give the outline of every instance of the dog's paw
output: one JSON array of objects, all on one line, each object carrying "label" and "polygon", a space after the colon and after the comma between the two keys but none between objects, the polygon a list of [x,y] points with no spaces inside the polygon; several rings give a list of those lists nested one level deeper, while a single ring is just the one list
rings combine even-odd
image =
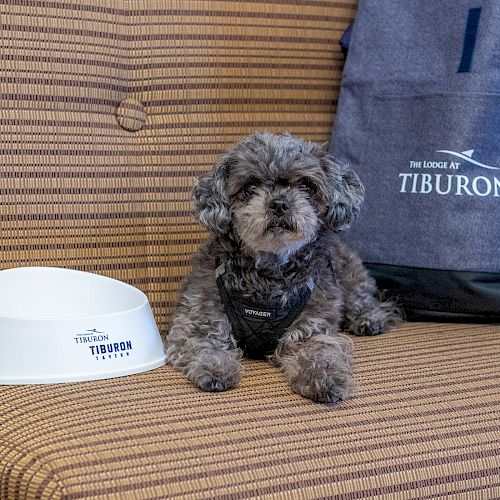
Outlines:
[{"label": "dog's paw", "polygon": [[379,320],[379,321],[364,317],[360,317],[349,326],[349,332],[357,336],[374,336],[379,335],[388,331],[390,327],[385,320]]},{"label": "dog's paw", "polygon": [[211,392],[219,392],[230,389],[238,385],[242,372],[242,366],[239,360],[239,353],[233,351],[221,350],[203,350],[190,364],[187,374],[188,378],[195,386],[204,391]]},{"label": "dog's paw", "polygon": [[220,392],[230,388],[226,386],[225,382],[217,379],[209,375],[199,377],[197,384],[198,388],[206,392]]},{"label": "dog's paw", "polygon": [[315,402],[328,403],[335,403],[350,397],[355,388],[352,361],[352,341],[344,335],[337,335],[330,337],[319,335],[308,340],[297,350],[292,354],[284,356],[281,361],[282,368],[294,392]]},{"label": "dog's paw", "polygon": [[374,303],[372,308],[367,309],[360,314],[346,319],[346,330],[351,333],[357,336],[375,336],[386,332],[392,328],[399,325],[402,321],[402,313],[396,304],[390,301],[383,301]]},{"label": "dog's paw", "polygon": [[199,375],[193,382],[200,390],[207,392],[221,392],[237,386],[240,379],[240,370],[238,367],[237,371],[233,371],[225,373],[211,374],[207,373]]}]

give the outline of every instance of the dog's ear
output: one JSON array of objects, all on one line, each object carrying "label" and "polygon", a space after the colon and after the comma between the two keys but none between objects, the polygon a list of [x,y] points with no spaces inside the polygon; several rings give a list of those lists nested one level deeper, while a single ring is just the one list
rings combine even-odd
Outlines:
[{"label": "dog's ear", "polygon": [[328,181],[328,208],[325,220],[326,225],[335,231],[341,231],[349,228],[350,224],[357,215],[363,202],[365,190],[357,174],[348,166],[337,161],[323,149],[324,153],[320,160],[323,168],[327,175]]},{"label": "dog's ear", "polygon": [[195,213],[199,221],[211,231],[224,234],[228,231],[231,219],[229,205],[229,198],[227,194],[227,179],[231,165],[231,160],[223,156],[212,171],[200,177],[193,189],[192,193],[195,204]]}]

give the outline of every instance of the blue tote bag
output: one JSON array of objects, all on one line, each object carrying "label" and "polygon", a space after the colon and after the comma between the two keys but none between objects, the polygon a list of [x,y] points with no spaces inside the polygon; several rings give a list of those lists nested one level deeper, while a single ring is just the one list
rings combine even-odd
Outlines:
[{"label": "blue tote bag", "polygon": [[500,321],[500,2],[455,0],[401,2],[397,0],[361,0],[352,30],[330,152],[338,159],[351,165],[366,186],[365,204],[358,219],[346,237],[362,258],[381,286],[396,295],[410,318],[490,320]]}]

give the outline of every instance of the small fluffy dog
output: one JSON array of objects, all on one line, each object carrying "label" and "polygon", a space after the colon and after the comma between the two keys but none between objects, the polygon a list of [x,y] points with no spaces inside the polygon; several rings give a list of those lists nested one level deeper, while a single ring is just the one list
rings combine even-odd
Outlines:
[{"label": "small fluffy dog", "polygon": [[378,335],[398,321],[397,310],[392,303],[378,300],[376,287],[358,257],[339,240],[337,233],[346,229],[357,214],[363,201],[364,189],[357,175],[345,165],[338,163],[322,146],[283,134],[259,133],[243,139],[218,162],[212,172],[201,177],[193,190],[197,217],[211,232],[211,236],[193,259],[192,272],[185,282],[166,343],[167,360],[176,369],[182,371],[194,385],[205,391],[222,391],[237,385],[242,373],[241,357],[266,358],[280,366],[293,391],[300,395],[318,402],[334,402],[348,398],[354,389],[352,341],[341,330],[357,335]]}]

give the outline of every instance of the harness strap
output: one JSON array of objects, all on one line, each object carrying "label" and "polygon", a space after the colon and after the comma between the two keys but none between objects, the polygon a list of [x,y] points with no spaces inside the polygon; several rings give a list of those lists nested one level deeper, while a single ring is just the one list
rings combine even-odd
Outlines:
[{"label": "harness strap", "polygon": [[312,277],[308,278],[305,285],[300,288],[288,308],[284,308],[252,303],[246,300],[238,300],[236,292],[230,293],[225,286],[222,277],[226,271],[224,263],[217,262],[217,267],[215,271],[216,281],[221,299],[232,328],[233,335],[246,355],[253,358],[262,359],[273,352],[284,332],[300,315],[310,298],[315,285]]}]

